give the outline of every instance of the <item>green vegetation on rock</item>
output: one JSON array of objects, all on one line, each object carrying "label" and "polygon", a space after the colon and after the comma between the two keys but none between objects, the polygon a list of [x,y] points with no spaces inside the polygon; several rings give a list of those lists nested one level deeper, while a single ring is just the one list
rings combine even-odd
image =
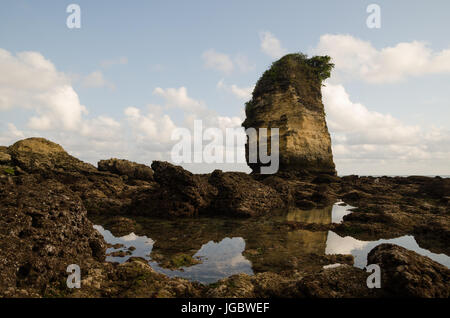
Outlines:
[{"label": "green vegetation on rock", "polygon": [[[329,78],[334,65],[331,61],[331,56],[315,56],[308,58],[304,53],[291,53],[274,62],[268,70],[266,70],[258,81],[253,92],[253,98],[260,96],[265,93],[280,89],[285,91],[291,84],[296,90],[300,90],[301,87],[320,87],[322,83],[325,79]],[[250,110],[252,106],[252,101],[246,102],[246,111]]]},{"label": "green vegetation on rock", "polygon": [[8,168],[4,168],[3,171],[5,174],[10,175],[15,175],[15,169],[12,167],[6,167]]}]

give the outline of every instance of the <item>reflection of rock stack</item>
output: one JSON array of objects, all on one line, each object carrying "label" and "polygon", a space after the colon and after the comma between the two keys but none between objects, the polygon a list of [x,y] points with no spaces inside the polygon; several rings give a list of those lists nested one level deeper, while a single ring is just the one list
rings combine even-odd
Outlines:
[{"label": "reflection of rock stack", "polygon": [[[322,80],[328,76],[332,66],[329,62],[329,57],[314,57],[309,59],[300,54],[289,54],[274,63],[271,68],[264,73],[257,83],[253,93],[253,98],[246,105],[246,119],[242,125],[246,128],[279,128],[279,136],[280,170],[299,170],[332,174],[336,173],[331,150],[331,141],[326,122],[324,108],[321,99],[321,90]],[[249,145],[247,142],[246,149],[247,162],[254,172],[260,172],[260,167],[266,165],[260,162],[254,163],[249,162]]]},{"label": "reflection of rock stack", "polygon": [[296,209],[294,208],[289,210],[285,220],[289,221],[305,223],[312,224],[310,223],[319,224],[331,224],[332,220],[332,212],[333,206],[329,206],[321,209],[313,209],[305,211],[306,210]]},{"label": "reflection of rock stack", "polygon": [[320,255],[323,255],[325,252],[327,237],[327,231],[316,231],[300,230],[295,231],[287,233],[287,250],[291,251],[292,255],[299,255],[303,254],[312,253]]}]

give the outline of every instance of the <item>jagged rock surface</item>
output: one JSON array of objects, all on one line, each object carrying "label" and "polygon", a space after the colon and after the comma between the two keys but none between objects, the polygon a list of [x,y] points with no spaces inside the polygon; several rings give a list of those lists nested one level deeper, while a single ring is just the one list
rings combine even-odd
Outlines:
[{"label": "jagged rock surface", "polygon": [[62,170],[66,172],[71,171],[86,171],[93,172],[97,170],[95,167],[80,160],[70,155],[59,145],[43,138],[28,138],[17,142],[8,148],[8,153],[11,155],[12,163],[27,172],[45,172],[53,170]]},{"label": "jagged rock surface", "polygon": [[423,256],[399,246],[391,244],[381,244],[373,249],[368,256],[368,264],[378,264],[381,269],[381,285],[382,289],[394,296],[407,297],[440,298],[448,298],[450,295],[450,270],[444,266],[434,261],[427,257]]},{"label": "jagged rock surface", "polygon": [[86,211],[79,197],[62,184],[54,180],[46,180],[38,176],[21,176],[10,179],[0,178],[0,204],[1,208],[0,227],[0,296],[12,297],[17,296],[26,297],[47,295],[52,296],[51,290],[65,284],[67,266],[71,264],[78,264],[84,273],[91,264],[104,259],[105,245],[103,239],[97,231],[93,229],[92,223],[88,220]]},{"label": "jagged rock surface", "polygon": [[282,208],[284,204],[279,195],[274,189],[262,183],[255,180],[250,176],[244,173],[236,172],[223,172],[219,170],[215,170],[209,178],[209,182],[217,188],[217,195],[214,199],[210,210],[220,215],[244,216],[243,217],[262,215],[272,211],[277,208]]},{"label": "jagged rock surface", "polygon": [[108,171],[115,174],[128,177],[128,179],[133,180],[137,179],[138,180],[153,181],[153,170],[149,167],[143,164],[140,164],[126,160],[113,158],[106,160],[102,160],[98,162],[98,170],[103,171]]}]

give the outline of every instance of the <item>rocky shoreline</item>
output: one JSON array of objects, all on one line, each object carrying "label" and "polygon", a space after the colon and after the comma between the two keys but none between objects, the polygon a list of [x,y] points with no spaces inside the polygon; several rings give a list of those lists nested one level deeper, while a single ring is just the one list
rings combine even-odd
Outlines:
[{"label": "rocky shoreline", "polygon": [[[394,244],[381,244],[371,250],[367,257],[369,264],[378,264],[382,271],[382,288],[367,288],[368,272],[355,266],[355,258],[347,253],[325,253],[327,235],[342,236],[343,240],[370,241],[413,235],[419,246],[437,254],[450,255],[450,179],[437,177],[381,177],[337,176],[321,96],[322,81],[329,76],[333,66],[328,56],[308,58],[301,54],[288,54],[272,65],[257,82],[252,99],[246,105],[246,119],[242,125],[247,128],[279,128],[279,171],[275,174],[265,175],[258,172],[267,162],[250,162],[248,142],[246,146],[247,161],[253,173],[214,171],[208,174],[194,174],[169,162],[153,161],[150,167],[122,159],[101,160],[96,167],[71,156],[59,145],[43,138],[29,138],[0,149],[0,297],[404,297],[450,297],[449,268],[427,257]],[[94,227],[93,220],[97,220],[113,235],[145,235],[144,226],[151,220],[152,238],[156,238],[152,258],[159,260],[158,266],[169,269],[193,266],[202,261],[193,258],[195,251],[207,243],[233,237],[245,242],[243,255],[251,261],[255,274],[221,275],[221,279],[211,284],[202,284],[179,278],[170,278],[151,267],[146,259],[132,257],[122,264],[106,262],[108,244]],[[332,223],[329,207],[339,200],[356,207],[338,223]],[[66,267],[76,263],[81,269],[81,289],[68,289]],[[310,217],[320,222],[310,222],[303,218],[278,218],[278,214],[297,208],[303,215],[312,209],[323,210]],[[199,218],[223,220],[222,224],[199,222]],[[110,252],[119,256],[133,254],[130,250]],[[167,220],[174,220],[180,224],[166,224]]]},{"label": "rocky shoreline", "polygon": [[[179,278],[171,278],[156,272],[142,259],[133,258],[122,264],[105,263],[106,243],[94,228],[89,218],[99,216],[109,219],[112,228],[124,234],[135,230],[133,219],[137,217],[154,217],[168,219],[207,217],[233,217],[255,219],[270,216],[273,211],[291,206],[311,208],[324,206],[339,199],[358,207],[339,224],[310,224],[287,220],[279,230],[288,232],[299,228],[314,231],[332,230],[343,236],[351,234],[359,239],[378,239],[413,234],[420,246],[436,253],[450,254],[448,247],[449,235],[450,180],[437,177],[363,177],[353,176],[339,177],[327,174],[314,175],[307,172],[281,172],[276,175],[264,175],[216,171],[210,174],[196,175],[166,162],[154,162],[151,168],[126,161],[111,160],[102,162],[98,169],[71,156],[58,145],[41,138],[30,138],[0,149],[1,166],[0,189],[0,204],[2,211],[0,218],[0,295],[4,297],[374,297],[387,296],[449,297],[450,293],[448,281],[450,270],[426,257],[394,245],[383,244],[371,251],[368,258],[386,271],[382,289],[368,289],[366,283],[367,273],[361,269],[347,265],[316,271],[305,271],[294,266],[278,273],[268,271],[249,276],[245,274],[235,275],[210,285],[204,285]],[[83,280],[81,289],[68,289],[65,284],[67,264],[80,264]]]}]

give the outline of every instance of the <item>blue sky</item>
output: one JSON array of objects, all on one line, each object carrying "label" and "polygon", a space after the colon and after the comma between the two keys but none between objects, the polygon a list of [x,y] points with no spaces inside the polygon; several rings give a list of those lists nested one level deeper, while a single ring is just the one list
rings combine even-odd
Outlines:
[{"label": "blue sky", "polygon": [[[0,65],[4,69],[0,79],[0,92],[7,96],[2,107],[0,98],[0,144],[9,144],[23,137],[44,136],[62,144],[70,153],[92,163],[107,157],[118,156],[149,164],[154,159],[169,159],[167,152],[171,148],[170,129],[188,125],[192,117],[204,119],[212,126],[235,126],[243,117],[243,106],[252,87],[265,69],[285,52],[299,52],[336,55],[336,70],[323,92],[338,171],[342,174],[450,174],[450,109],[450,60],[448,35],[450,2],[434,1],[433,6],[423,1],[134,1],[127,5],[122,1],[2,1],[0,5],[0,48],[9,54]],[[66,25],[66,7],[73,2],[81,7],[81,29],[69,29]],[[381,9],[381,29],[369,29],[366,25],[367,5],[377,3]],[[40,58],[20,56],[20,52],[34,52],[53,65],[40,73]],[[189,166],[194,171],[209,171],[221,165]],[[56,97],[54,88],[64,82],[64,97]],[[228,170],[246,170],[245,165],[222,167]],[[8,71],[17,74],[14,80],[9,80]],[[67,116],[61,125],[58,116]]]}]

